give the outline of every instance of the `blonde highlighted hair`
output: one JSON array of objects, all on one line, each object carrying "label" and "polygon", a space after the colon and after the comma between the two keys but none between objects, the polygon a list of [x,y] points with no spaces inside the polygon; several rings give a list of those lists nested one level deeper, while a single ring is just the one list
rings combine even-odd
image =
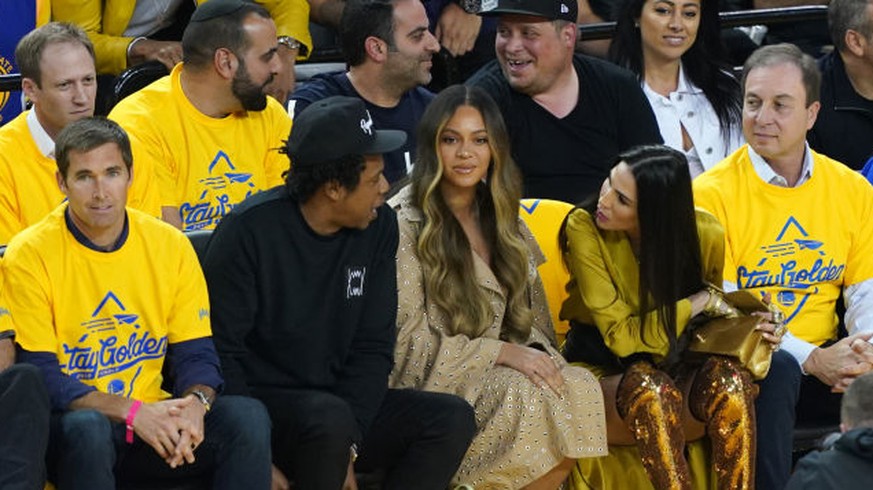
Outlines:
[{"label": "blonde highlighted hair", "polygon": [[508,134],[500,112],[493,100],[480,88],[457,85],[445,89],[430,103],[419,124],[417,158],[412,174],[412,198],[424,215],[423,225],[418,238],[417,248],[424,274],[426,295],[447,315],[450,333],[479,338],[489,326],[492,318],[492,305],[487,293],[479,288],[474,274],[473,253],[470,243],[460,224],[446,204],[440,190],[443,166],[438,150],[441,134],[448,121],[462,105],[478,109],[485,123],[491,155],[491,159],[486,180],[478,184],[476,191],[478,217],[483,234],[491,250],[492,269],[506,295],[506,310],[500,336],[501,340],[522,343],[528,339],[531,329],[532,315],[527,294],[529,251],[519,231],[518,209],[522,186],[520,174],[510,155]]}]

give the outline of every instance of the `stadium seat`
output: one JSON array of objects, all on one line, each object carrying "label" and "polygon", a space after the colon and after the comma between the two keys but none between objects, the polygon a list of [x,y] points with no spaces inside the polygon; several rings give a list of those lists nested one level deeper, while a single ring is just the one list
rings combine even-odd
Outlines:
[{"label": "stadium seat", "polygon": [[538,270],[543,283],[558,343],[562,343],[569,328],[569,323],[558,318],[562,303],[567,298],[566,285],[569,280],[569,274],[563,262],[558,242],[558,232],[565,217],[574,206],[561,201],[545,199],[523,199],[520,203],[520,215],[535,237],[538,244],[546,258],[546,262],[539,266]]}]

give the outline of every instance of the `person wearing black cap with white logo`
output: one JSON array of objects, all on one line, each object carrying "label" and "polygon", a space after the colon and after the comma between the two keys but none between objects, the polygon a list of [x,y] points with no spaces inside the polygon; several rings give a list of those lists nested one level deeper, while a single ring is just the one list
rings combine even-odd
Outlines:
[{"label": "person wearing black cap with white logo", "polygon": [[227,392],[257,397],[268,407],[273,423],[274,479],[286,475],[295,488],[338,490],[353,471],[384,470],[383,489],[446,489],[476,430],[472,408],[460,398],[443,394],[387,389],[388,374],[392,370],[397,308],[396,251],[399,242],[396,215],[384,202],[388,184],[383,175],[383,154],[402,145],[406,137],[402,130],[374,130],[372,119],[359,98],[335,96],[314,103],[297,118],[285,150],[292,162],[285,184],[247,199],[224,218],[213,235],[202,263],[209,287],[216,344],[221,357]]},{"label": "person wearing black cap with white logo", "polygon": [[583,55],[573,55],[577,37],[577,4],[575,0],[483,0],[480,15],[499,16],[495,41],[496,59],[471,77],[466,83],[484,88],[497,102],[506,121],[512,143],[512,154],[524,176],[524,197],[549,198],[575,203],[597,191],[613,165],[618,154],[636,145],[662,142],[656,120],[635,76],[630,72],[604,61]]}]

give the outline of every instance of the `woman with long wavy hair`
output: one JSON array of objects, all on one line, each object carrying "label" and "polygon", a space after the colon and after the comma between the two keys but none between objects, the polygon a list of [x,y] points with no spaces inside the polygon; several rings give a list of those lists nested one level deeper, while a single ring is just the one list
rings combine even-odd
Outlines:
[{"label": "woman with long wavy hair", "polygon": [[410,183],[388,202],[397,211],[400,233],[398,252],[398,338],[390,384],[396,388],[412,388],[459,394],[475,407],[478,431],[455,477],[455,483],[482,488],[559,488],[578,458],[604,455],[606,446],[602,396],[596,379],[586,369],[568,366],[556,349],[554,332],[536,265],[544,260],[532,236],[517,215],[521,190],[520,176],[510,156],[508,136],[498,108],[485,92],[475,87],[455,86],[443,90],[430,104],[419,125],[417,157]]},{"label": "woman with long wavy hair", "polygon": [[610,59],[637,74],[655,115],[665,144],[683,152],[687,159],[690,172],[695,177],[730,154],[744,142],[741,129],[740,85],[726,69],[720,35],[718,0],[624,0],[619,4],[616,19],[616,30],[610,49]]},{"label": "woman with long wavy hair", "polygon": [[[724,259],[724,231],[715,216],[693,207],[691,181],[684,155],[674,149],[660,145],[637,147],[621,154],[597,196],[576,208],[566,217],[559,239],[570,274],[569,297],[562,306],[561,318],[571,321],[563,352],[569,361],[583,363],[599,376],[605,399],[610,458],[614,458],[613,446],[635,446],[648,480],[655,489],[691,489],[692,477],[685,455],[686,442],[708,436],[718,489],[750,489],[754,484],[755,441],[754,386],[749,372],[732,359],[712,355],[698,362],[683,356],[689,340],[691,319],[701,313],[717,316],[726,312],[727,306],[720,294],[704,283],[721,284]],[[580,470],[581,476],[620,471],[627,488],[639,488],[646,481],[630,483],[631,465],[626,461],[593,471]],[[772,334],[774,326],[766,323],[765,339],[776,344],[780,339]]]}]

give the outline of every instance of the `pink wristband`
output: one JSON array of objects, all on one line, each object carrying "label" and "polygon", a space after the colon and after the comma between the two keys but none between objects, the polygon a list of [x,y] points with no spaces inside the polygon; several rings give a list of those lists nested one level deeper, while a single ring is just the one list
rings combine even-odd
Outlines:
[{"label": "pink wristband", "polygon": [[134,430],[133,423],[138,411],[142,405],[142,401],[134,400],[127,414],[125,419],[126,429],[125,439],[127,444],[133,444],[134,440]]}]

